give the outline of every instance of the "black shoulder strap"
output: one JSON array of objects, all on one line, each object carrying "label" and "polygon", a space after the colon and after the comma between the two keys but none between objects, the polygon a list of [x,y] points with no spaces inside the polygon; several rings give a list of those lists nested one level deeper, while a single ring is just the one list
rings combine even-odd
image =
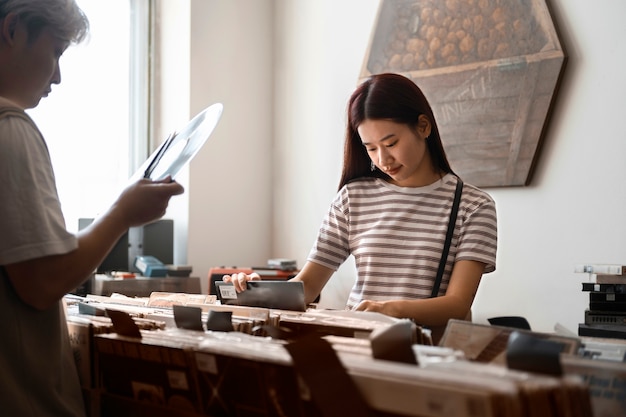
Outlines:
[{"label": "black shoulder strap", "polygon": [[457,178],[457,182],[454,200],[450,215],[450,217],[444,247],[440,261],[437,274],[431,294],[431,298],[437,297],[445,268],[449,251],[449,249],[455,225],[463,187],[463,181],[459,178]]}]

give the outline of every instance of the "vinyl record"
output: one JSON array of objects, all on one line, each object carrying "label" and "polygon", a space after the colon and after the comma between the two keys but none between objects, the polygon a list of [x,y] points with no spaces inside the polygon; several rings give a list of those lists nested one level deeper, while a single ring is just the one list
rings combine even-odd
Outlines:
[{"label": "vinyl record", "polygon": [[148,178],[156,181],[164,179],[169,175],[174,179],[181,169],[191,161],[207,140],[215,128],[221,116],[224,106],[220,103],[215,103],[196,115],[180,132],[172,134],[147,160],[132,178]]}]

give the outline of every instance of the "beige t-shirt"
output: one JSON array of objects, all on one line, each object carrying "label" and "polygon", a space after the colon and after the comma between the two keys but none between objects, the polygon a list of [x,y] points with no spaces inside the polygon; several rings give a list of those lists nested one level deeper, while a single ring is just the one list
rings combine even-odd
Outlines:
[{"label": "beige t-shirt", "polygon": [[3,382],[0,392],[0,416],[84,416],[85,412],[78,376],[69,340],[66,321],[61,301],[45,311],[39,311],[25,304],[15,292],[3,265],[54,254],[66,253],[77,248],[77,238],[66,230],[56,189],[54,176],[47,147],[40,133],[28,115],[5,100],[0,99],[0,197],[0,298],[0,333],[4,339],[0,346],[0,366]]}]

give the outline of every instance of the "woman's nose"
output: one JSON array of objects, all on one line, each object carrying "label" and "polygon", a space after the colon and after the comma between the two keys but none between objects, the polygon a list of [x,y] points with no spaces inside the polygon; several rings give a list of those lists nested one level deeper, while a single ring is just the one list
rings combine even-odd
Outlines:
[{"label": "woman's nose", "polygon": [[392,159],[391,156],[386,150],[382,149],[381,149],[378,154],[378,162],[380,166],[383,166],[387,164]]}]

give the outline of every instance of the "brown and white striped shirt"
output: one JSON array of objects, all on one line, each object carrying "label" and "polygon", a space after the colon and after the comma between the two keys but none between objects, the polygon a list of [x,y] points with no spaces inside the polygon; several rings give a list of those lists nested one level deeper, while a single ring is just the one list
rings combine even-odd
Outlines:
[{"label": "brown and white striped shirt", "polygon": [[[415,299],[430,297],[443,248],[457,181],[454,175],[448,174],[440,180],[425,187],[398,187],[378,178],[363,178],[352,181],[339,191],[322,223],[316,242],[309,255],[308,260],[336,270],[350,255],[354,255],[358,274],[346,306],[351,308],[363,300]],[[473,260],[485,263],[485,273],[495,271],[497,240],[497,220],[495,202],[487,193],[469,184],[464,184],[462,196],[448,258],[439,293],[445,294],[454,263],[458,260]]]}]

